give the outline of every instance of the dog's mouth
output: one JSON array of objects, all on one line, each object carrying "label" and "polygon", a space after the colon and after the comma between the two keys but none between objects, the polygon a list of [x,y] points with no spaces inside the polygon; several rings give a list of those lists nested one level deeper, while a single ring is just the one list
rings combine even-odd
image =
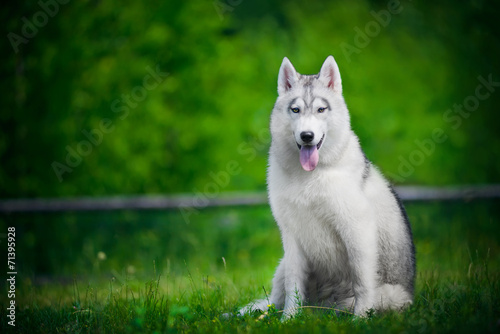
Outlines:
[{"label": "dog's mouth", "polygon": [[[322,144],[325,137],[325,135],[323,135],[321,139],[318,143],[319,144],[315,145],[318,151],[320,149]],[[300,151],[302,147],[303,146],[298,143],[296,143],[298,148],[299,148]],[[306,146],[314,146],[312,145],[303,145]]]},{"label": "dog's mouth", "polygon": [[302,166],[305,171],[313,171],[316,167],[319,161],[319,152],[318,152],[322,145],[325,135],[323,135],[320,141],[315,145],[301,145],[297,143],[297,145],[300,151],[300,162]]}]

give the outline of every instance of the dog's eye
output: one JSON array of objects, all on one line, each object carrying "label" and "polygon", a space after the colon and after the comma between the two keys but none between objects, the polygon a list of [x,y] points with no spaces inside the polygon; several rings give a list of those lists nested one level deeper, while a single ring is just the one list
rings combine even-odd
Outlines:
[{"label": "dog's eye", "polygon": [[299,113],[300,111],[300,109],[296,107],[292,107],[294,108],[291,108],[291,111],[294,113]]},{"label": "dog's eye", "polygon": [[318,110],[318,113],[322,113],[327,109],[323,107],[319,107],[321,108],[318,108],[317,112]]}]

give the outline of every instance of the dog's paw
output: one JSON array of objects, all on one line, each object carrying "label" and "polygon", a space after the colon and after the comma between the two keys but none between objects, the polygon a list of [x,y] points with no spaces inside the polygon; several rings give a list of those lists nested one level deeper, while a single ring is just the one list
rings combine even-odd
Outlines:
[{"label": "dog's paw", "polygon": [[299,311],[299,308],[297,307],[289,307],[284,310],[281,319],[280,319],[282,323],[287,322],[291,320],[298,315]]},{"label": "dog's paw", "polygon": [[253,302],[240,309],[238,312],[239,315],[242,315],[250,313],[254,313],[255,311],[259,311],[263,313],[269,309],[270,305],[268,301],[264,299],[262,299]]},{"label": "dog's paw", "polygon": [[239,317],[243,316],[238,312],[239,313],[231,313],[227,312],[229,313],[223,313],[221,316],[222,319],[231,319],[235,317]]},{"label": "dog's paw", "polygon": [[357,306],[354,311],[355,318],[362,319],[367,319],[372,318],[375,312],[375,309],[372,307],[361,307],[357,308]]}]

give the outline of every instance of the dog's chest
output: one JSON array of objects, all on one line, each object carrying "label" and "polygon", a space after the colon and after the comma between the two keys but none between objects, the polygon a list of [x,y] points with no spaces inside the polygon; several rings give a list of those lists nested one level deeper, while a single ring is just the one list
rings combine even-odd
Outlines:
[{"label": "dog's chest", "polygon": [[331,207],[326,210],[320,199],[306,202],[308,203],[292,201],[288,199],[284,199],[281,203],[277,219],[279,225],[292,235],[299,245],[304,255],[307,259],[312,269],[330,273],[341,271],[348,267],[348,259],[345,244],[340,236],[338,228],[340,224],[337,224],[335,214]]},{"label": "dog's chest", "polygon": [[294,235],[306,257],[312,266],[318,268],[329,271],[334,268],[339,269],[338,267],[345,267],[347,263],[347,254],[344,241],[340,237],[333,221],[309,216],[309,219],[297,221],[293,222]]},{"label": "dog's chest", "polygon": [[307,179],[290,177],[284,173],[271,170],[269,177],[269,191],[271,206],[277,222],[281,229],[286,231],[297,241],[309,263],[316,269],[326,270],[328,272],[343,270],[348,268],[348,258],[345,243],[341,236],[342,229],[346,224],[346,213],[352,211],[346,207],[344,192],[339,187],[344,177],[335,175],[323,175],[317,178],[311,177]]}]

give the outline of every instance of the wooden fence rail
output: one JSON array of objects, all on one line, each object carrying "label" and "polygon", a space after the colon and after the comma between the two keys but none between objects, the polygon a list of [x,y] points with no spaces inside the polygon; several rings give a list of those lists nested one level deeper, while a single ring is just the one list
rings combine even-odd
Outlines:
[{"label": "wooden fence rail", "polygon": [[[223,193],[217,196],[200,194],[196,195],[138,196],[59,198],[21,199],[14,199],[0,200],[0,213],[84,211],[136,210],[172,210],[186,208],[198,208],[229,206],[241,206],[264,205],[268,203],[266,192],[252,193]],[[469,200],[485,198],[500,198],[500,184],[475,186],[436,187],[412,186],[400,186],[394,188],[403,201],[420,201]]]}]

